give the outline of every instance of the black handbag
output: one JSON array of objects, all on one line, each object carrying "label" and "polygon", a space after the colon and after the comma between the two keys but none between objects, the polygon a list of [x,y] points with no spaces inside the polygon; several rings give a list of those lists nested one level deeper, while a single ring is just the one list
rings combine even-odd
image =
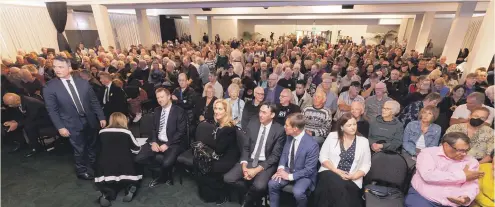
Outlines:
[{"label": "black handbag", "polygon": [[398,189],[390,187],[381,186],[372,184],[365,186],[365,191],[364,195],[366,202],[366,207],[403,207],[404,200],[404,196],[402,192]]},{"label": "black handbag", "polygon": [[210,172],[212,168],[212,162],[219,159],[219,155],[216,154],[214,150],[200,141],[199,141],[191,143],[191,145],[193,153],[193,161],[196,171],[204,175]]}]

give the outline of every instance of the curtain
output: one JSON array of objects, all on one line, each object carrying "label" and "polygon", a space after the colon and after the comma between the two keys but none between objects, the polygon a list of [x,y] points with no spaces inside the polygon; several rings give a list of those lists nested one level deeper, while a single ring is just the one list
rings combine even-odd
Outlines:
[{"label": "curtain", "polygon": [[71,52],[71,49],[67,40],[63,34],[67,21],[67,2],[46,2],[45,4],[51,19],[57,31],[57,39],[59,48],[61,51],[66,50],[70,52]]},{"label": "curtain", "polygon": [[[112,27],[114,31],[114,35],[116,36],[116,40],[121,49],[127,49],[131,45],[137,45],[140,43],[140,39],[139,35],[138,28],[137,18],[135,14],[125,14],[109,13],[110,22]],[[161,43],[161,36],[159,22],[158,17],[152,16],[148,16],[148,20],[150,25],[150,38],[152,44]]]},{"label": "curtain", "polygon": [[476,39],[477,35],[482,23],[484,15],[479,17],[473,17],[470,22],[462,44],[462,48],[467,48],[470,50],[472,50],[472,48]]},{"label": "curtain", "polygon": [[57,31],[53,24],[46,7],[37,7],[13,5],[0,4],[0,56],[3,58],[15,58],[17,50],[22,49],[28,52],[34,51],[40,53],[41,47],[54,48],[58,52]]},{"label": "curtain", "polygon": [[160,15],[159,18],[160,25],[161,35],[163,41],[169,41],[169,40],[173,41],[178,38],[176,26],[174,19],[168,18],[164,15]]},{"label": "curtain", "polygon": [[[190,35],[189,24],[189,19],[175,19],[176,30],[179,37],[180,37],[185,33],[188,35]],[[205,32],[208,34],[207,20],[199,19],[197,19],[197,24],[199,27],[199,34],[201,38]]]}]

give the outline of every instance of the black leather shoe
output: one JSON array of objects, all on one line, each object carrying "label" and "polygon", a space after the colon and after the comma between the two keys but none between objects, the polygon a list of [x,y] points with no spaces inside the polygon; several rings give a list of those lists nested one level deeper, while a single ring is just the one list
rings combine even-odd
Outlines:
[{"label": "black leather shoe", "polygon": [[136,186],[131,186],[129,189],[129,190],[125,196],[124,195],[123,202],[128,202],[132,201],[133,198],[135,193],[137,190]]},{"label": "black leather shoe", "polygon": [[150,182],[148,185],[149,188],[153,188],[164,183],[165,183],[161,178],[158,178],[154,179],[151,181]]},{"label": "black leather shoe", "polygon": [[111,204],[110,200],[109,200],[102,195],[101,197],[100,195],[99,202],[100,206],[105,207],[111,206]]},{"label": "black leather shoe", "polygon": [[26,158],[32,157],[39,153],[39,150],[36,150],[35,149],[31,150],[28,154],[25,155]]},{"label": "black leather shoe", "polygon": [[77,175],[78,178],[84,180],[93,180],[94,178],[94,177],[87,173],[85,173]]}]

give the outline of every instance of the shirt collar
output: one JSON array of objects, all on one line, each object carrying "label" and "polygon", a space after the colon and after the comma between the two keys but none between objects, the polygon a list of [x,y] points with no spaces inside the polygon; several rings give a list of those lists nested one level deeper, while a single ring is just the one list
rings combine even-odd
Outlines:
[{"label": "shirt collar", "polygon": [[105,86],[108,88],[110,88],[112,84],[112,82],[111,82],[107,85]]},{"label": "shirt collar", "polygon": [[69,81],[74,82],[73,79],[72,75],[71,77],[70,75],[68,79],[64,78],[59,78],[62,80],[66,82],[66,80],[71,80]]},{"label": "shirt collar", "polygon": [[269,121],[269,123],[265,125],[261,124],[262,127],[270,128],[273,122],[272,120],[270,123]]},{"label": "shirt collar", "polygon": [[305,133],[304,129],[301,133],[294,137],[295,140],[300,141],[304,135]]},{"label": "shirt collar", "polygon": [[172,104],[171,104],[167,107],[162,107],[163,110],[170,111]]}]

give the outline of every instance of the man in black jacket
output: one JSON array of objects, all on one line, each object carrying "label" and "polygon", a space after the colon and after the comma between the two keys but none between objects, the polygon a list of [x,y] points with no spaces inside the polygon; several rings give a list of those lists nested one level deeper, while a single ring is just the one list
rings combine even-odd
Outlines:
[{"label": "man in black jacket", "polygon": [[14,114],[13,119],[4,123],[4,127],[5,126],[9,127],[8,132],[14,131],[19,128],[23,128],[28,138],[31,151],[24,157],[30,157],[34,155],[40,151],[40,145],[38,142],[39,132],[40,128],[53,127],[52,123],[49,118],[48,113],[43,102],[37,99],[31,97],[25,96],[20,96],[16,94],[12,93],[6,93],[3,97],[4,104],[13,110],[16,110],[11,114]]},{"label": "man in black jacket", "polygon": [[263,103],[260,109],[259,119],[251,119],[248,125],[247,140],[245,140],[241,155],[240,163],[236,164],[229,172],[224,175],[224,181],[229,184],[234,185],[240,182],[245,185],[250,181],[251,185],[245,197],[243,206],[253,206],[260,200],[263,195],[267,191],[268,183],[272,175],[276,172],[278,163],[285,143],[285,132],[283,127],[274,121],[275,114],[278,110],[275,104],[267,103]]},{"label": "man in black jacket", "polygon": [[151,134],[147,141],[148,143],[143,145],[139,153],[135,159],[137,163],[143,164],[154,165],[160,169],[159,175],[154,177],[149,184],[150,189],[156,186],[169,181],[173,165],[179,154],[182,152],[181,143],[182,138],[186,135],[186,125],[184,111],[182,108],[172,104],[170,92],[164,88],[158,88],[155,93],[160,106],[156,108],[154,112],[152,129]]},{"label": "man in black jacket", "polygon": [[257,117],[259,113],[259,111],[264,99],[264,89],[261,87],[256,87],[254,90],[254,99],[251,101],[245,103],[244,109],[242,113],[241,128],[245,131],[247,131],[247,126],[251,119]]},{"label": "man in black jacket", "polygon": [[100,77],[100,81],[103,85],[105,87],[103,99],[103,109],[105,116],[109,120],[110,115],[115,112],[120,112],[127,116],[129,115],[128,105],[127,100],[127,96],[122,88],[118,87],[117,85],[112,82],[112,79],[110,74],[106,72],[101,72]]}]

